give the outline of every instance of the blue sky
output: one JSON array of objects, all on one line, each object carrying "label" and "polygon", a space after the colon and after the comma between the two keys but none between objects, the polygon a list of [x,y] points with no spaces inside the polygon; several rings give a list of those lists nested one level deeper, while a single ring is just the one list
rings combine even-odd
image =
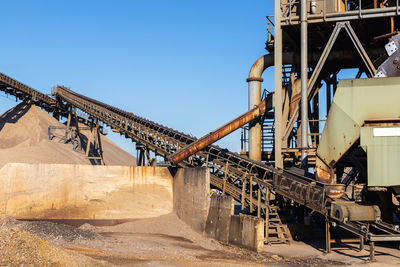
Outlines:
[{"label": "blue sky", "polygon": [[[252,64],[257,58],[266,53],[264,46],[267,25],[265,16],[273,14],[273,2],[263,0],[237,1],[149,1],[20,1],[2,0],[2,41],[0,45],[2,54],[0,71],[42,92],[50,93],[52,85],[62,84],[78,92],[195,136],[200,137],[247,110],[247,85],[245,80]],[[220,141],[219,145],[234,151],[240,151],[240,134],[237,132]],[[136,153],[131,141],[110,134],[111,139],[131,153]],[[14,100],[0,93],[0,113],[15,105]],[[272,71],[263,76],[267,80],[263,88],[273,88]]]}]

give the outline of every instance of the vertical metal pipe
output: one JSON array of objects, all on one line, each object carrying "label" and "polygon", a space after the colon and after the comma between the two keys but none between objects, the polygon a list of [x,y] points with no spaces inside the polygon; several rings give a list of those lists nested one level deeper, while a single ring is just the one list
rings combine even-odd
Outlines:
[{"label": "vertical metal pipe", "polygon": [[274,48],[274,58],[275,68],[274,73],[275,87],[274,85],[275,92],[273,101],[274,105],[275,135],[274,134],[275,152],[274,156],[275,158],[275,167],[283,168],[282,152],[281,154],[282,146],[282,83],[282,40],[281,17],[281,0],[275,0],[274,5],[274,33],[275,37]]},{"label": "vertical metal pipe", "polygon": [[308,144],[308,84],[307,63],[308,55],[307,32],[307,0],[301,0],[301,130],[302,128],[301,135],[301,142],[303,149],[302,148],[301,159],[303,160],[307,158],[307,153],[305,149]]},{"label": "vertical metal pipe", "polygon": [[[258,121],[256,122],[250,123],[249,128],[249,158],[253,160],[261,161],[261,125]],[[248,88],[249,110],[251,110],[261,103],[261,81],[248,81]]]}]

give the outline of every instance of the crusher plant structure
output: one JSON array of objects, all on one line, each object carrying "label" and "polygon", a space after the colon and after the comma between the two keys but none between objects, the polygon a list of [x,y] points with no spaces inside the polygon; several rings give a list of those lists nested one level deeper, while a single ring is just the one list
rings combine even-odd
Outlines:
[{"label": "crusher plant structure", "polygon": [[[400,231],[398,226],[400,185],[400,109],[396,103],[400,96],[400,41],[398,30],[400,26],[400,12],[399,1],[357,0],[298,1],[286,0],[274,0],[275,14],[268,17],[269,28],[266,45],[268,52],[254,63],[247,78],[249,95],[249,111],[209,134],[199,139],[81,94],[63,86],[54,87],[51,97],[0,73],[0,90],[21,100],[32,102],[56,116],[68,118],[68,132],[76,141],[75,149],[80,149],[78,121],[90,126],[95,142],[103,125],[136,143],[142,164],[151,164],[151,154],[162,157],[170,164],[181,167],[209,167],[211,186],[224,194],[232,196],[248,213],[265,219],[265,243],[289,242],[292,236],[283,222],[292,217],[298,222],[314,213],[325,222],[326,250],[331,251],[330,230],[332,226],[343,228],[356,236],[361,248],[368,242],[373,261],[375,242],[386,241],[400,242]],[[211,144],[240,127],[244,127],[240,155]],[[272,93],[262,92],[263,72],[270,67],[274,67],[275,83]],[[341,70],[356,69],[352,80],[340,80]],[[92,158],[106,165],[101,155],[101,145],[99,141]],[[86,116],[78,116],[77,110]]]}]

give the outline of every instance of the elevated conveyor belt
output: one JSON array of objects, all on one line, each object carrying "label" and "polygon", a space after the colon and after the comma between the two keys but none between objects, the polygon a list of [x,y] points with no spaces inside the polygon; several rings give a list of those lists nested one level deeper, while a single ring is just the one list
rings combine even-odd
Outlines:
[{"label": "elevated conveyor belt", "polygon": [[[325,194],[327,189],[323,184],[298,174],[276,169],[260,162],[256,162],[215,146],[209,146],[186,159],[180,162],[179,166],[188,167],[208,166],[211,171],[211,184],[236,199],[256,208],[259,202],[252,187],[242,189],[244,180],[252,183],[263,189],[268,188],[305,206],[321,213],[326,213],[325,206]],[[147,148],[164,157],[168,157],[189,144],[193,143],[197,139],[185,134],[111,106],[74,92],[64,86],[58,86],[53,91],[53,96],[78,108],[92,117],[110,126],[114,132],[118,132],[128,138],[147,147]],[[265,202],[261,201],[260,205],[262,209],[266,208]],[[259,196],[263,200],[264,196]]]},{"label": "elevated conveyor belt", "polygon": [[7,94],[12,95],[19,99],[23,101],[33,101],[33,103],[39,106],[44,109],[48,112],[54,112],[58,110],[57,104],[56,100],[47,95],[40,92],[0,72],[0,90]]}]

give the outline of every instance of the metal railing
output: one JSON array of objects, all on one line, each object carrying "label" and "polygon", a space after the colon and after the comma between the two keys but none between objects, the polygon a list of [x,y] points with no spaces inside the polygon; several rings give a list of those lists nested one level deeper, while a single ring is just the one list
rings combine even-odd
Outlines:
[{"label": "metal railing", "polygon": [[[340,5],[341,0],[337,0],[335,4],[336,8],[329,10],[327,8],[326,1],[322,1],[323,3],[321,12],[317,14],[311,14],[309,13],[307,17],[308,23],[333,22],[363,19],[399,16],[400,14],[400,9],[399,0],[393,3],[389,3],[382,7],[376,7],[369,5],[363,5],[363,0],[347,1],[344,4],[345,10],[341,10],[337,7]],[[300,17],[297,11],[300,7],[300,1],[290,0],[286,2],[281,1],[282,18],[281,16],[283,26],[287,25],[300,24]]]}]

